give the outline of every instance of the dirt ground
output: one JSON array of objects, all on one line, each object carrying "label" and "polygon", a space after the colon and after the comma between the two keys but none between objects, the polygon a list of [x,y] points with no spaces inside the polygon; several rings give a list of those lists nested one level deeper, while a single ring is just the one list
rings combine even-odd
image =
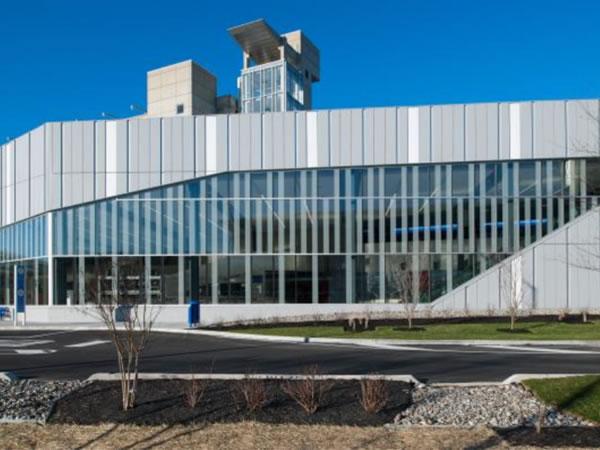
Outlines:
[{"label": "dirt ground", "polygon": [[[360,427],[293,425],[274,425],[246,422],[237,424],[215,424],[203,426],[147,426],[103,425],[95,426],[8,424],[0,425],[0,448],[5,449],[153,449],[181,448],[210,449],[256,449],[273,450],[302,449],[479,449],[504,448],[539,448],[528,446],[531,435],[530,431],[510,434],[501,438],[495,431],[485,428],[466,429],[456,428],[415,428],[392,431],[382,427]],[[567,446],[561,447],[551,432],[545,439],[550,448],[570,448]],[[598,448],[585,440],[573,439],[572,444],[578,448]],[[563,438],[567,437],[564,432],[559,432]]]}]

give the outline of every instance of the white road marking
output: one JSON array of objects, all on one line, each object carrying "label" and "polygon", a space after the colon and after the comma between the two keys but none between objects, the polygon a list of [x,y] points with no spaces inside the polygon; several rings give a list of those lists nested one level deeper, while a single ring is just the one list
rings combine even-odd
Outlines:
[{"label": "white road marking", "polygon": [[389,344],[374,344],[365,343],[357,345],[364,347],[388,350],[423,352],[442,353],[465,353],[469,354],[482,353],[489,353],[488,349],[506,350],[506,353],[527,353],[531,352],[561,354],[600,354],[600,352],[594,351],[567,349],[547,348],[541,347],[521,346],[505,345],[483,344],[470,344],[465,346],[476,350],[462,350],[458,348],[453,349],[437,348],[430,348],[422,346],[405,346]]},{"label": "white road marking", "polygon": [[0,348],[16,348],[27,347],[35,345],[42,345],[52,343],[55,341],[51,340],[18,340],[4,339],[0,339]]},{"label": "white road marking", "polygon": [[92,346],[105,344],[111,342],[108,340],[94,340],[90,341],[73,344],[65,345],[65,347],[72,348],[79,348],[88,347]]},{"label": "white road marking", "polygon": [[54,349],[15,349],[15,353],[22,355],[32,355],[47,354],[54,353],[57,351]]},{"label": "white road marking", "polygon": [[500,345],[486,344],[482,344],[477,347],[501,349],[516,350],[531,352],[549,353],[562,354],[597,354],[600,353],[596,351],[592,351],[569,349],[545,348],[543,347],[522,346]]},{"label": "white road marking", "polygon": [[3,339],[4,339],[27,340],[37,338],[50,336],[64,334],[74,333],[77,331],[66,330],[68,331],[59,331],[47,332],[39,334],[27,335],[2,335]]},{"label": "white road marking", "polygon": [[[422,352],[442,352],[440,353],[446,352],[453,353],[457,350],[441,349],[433,349],[420,346],[404,346],[389,344],[370,344],[367,343],[363,344],[357,344],[364,347],[391,350],[421,351]],[[458,350],[459,353],[463,351]]]}]

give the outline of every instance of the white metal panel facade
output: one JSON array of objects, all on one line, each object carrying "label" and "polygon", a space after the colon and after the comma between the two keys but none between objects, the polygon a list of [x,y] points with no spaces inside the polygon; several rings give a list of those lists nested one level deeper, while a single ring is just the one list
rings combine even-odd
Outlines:
[{"label": "white metal panel facade", "polygon": [[31,132],[30,147],[31,168],[30,169],[30,188],[31,192],[30,201],[30,213],[32,216],[40,214],[45,211],[45,166],[44,162],[45,146],[45,127],[41,126]]},{"label": "white metal panel facade", "polygon": [[[476,161],[594,155],[599,151],[598,100],[556,101],[386,108],[185,117],[169,117],[158,119],[139,118],[105,121],[50,123],[2,146],[2,223],[5,224],[50,210],[196,177],[227,171],[415,163]],[[33,188],[36,193],[35,199],[30,199]],[[23,163],[15,167],[15,158]]]},{"label": "white metal panel facade", "polygon": [[14,220],[19,221],[28,218],[30,215],[29,207],[30,187],[30,144],[30,132],[15,141],[14,154],[14,186],[15,192],[14,199],[15,203],[14,212]]}]

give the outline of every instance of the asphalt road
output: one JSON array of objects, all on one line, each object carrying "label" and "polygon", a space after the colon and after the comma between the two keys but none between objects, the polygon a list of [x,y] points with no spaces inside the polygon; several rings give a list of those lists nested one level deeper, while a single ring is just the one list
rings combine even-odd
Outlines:
[{"label": "asphalt road", "polygon": [[[539,345],[529,347],[483,346],[388,346],[328,345],[309,343],[283,343],[237,340],[185,334],[155,333],[141,362],[141,372],[208,372],[219,373],[301,373],[306,365],[318,364],[322,372],[336,374],[355,374],[375,372],[385,374],[411,374],[423,382],[500,381],[515,373],[600,373],[600,348],[586,347],[554,347]],[[114,350],[105,331],[16,331],[2,330],[0,334],[0,371],[12,371],[25,378],[58,379],[84,378],[96,372],[113,372],[117,370]]]}]

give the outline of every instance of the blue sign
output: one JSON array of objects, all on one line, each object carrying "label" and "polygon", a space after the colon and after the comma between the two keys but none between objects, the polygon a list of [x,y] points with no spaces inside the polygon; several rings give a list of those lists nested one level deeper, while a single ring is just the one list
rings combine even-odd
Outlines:
[{"label": "blue sign", "polygon": [[15,268],[15,305],[17,313],[25,313],[25,270],[22,265],[17,265]]}]

